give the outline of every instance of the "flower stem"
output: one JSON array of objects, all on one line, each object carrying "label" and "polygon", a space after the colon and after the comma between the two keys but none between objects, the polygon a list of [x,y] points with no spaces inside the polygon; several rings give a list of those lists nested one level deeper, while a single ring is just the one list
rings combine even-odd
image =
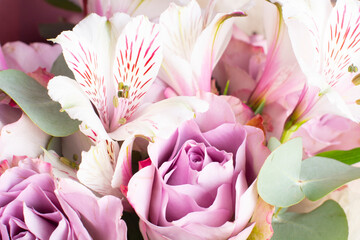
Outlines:
[{"label": "flower stem", "polygon": [[280,139],[280,142],[283,143],[284,143],[290,139],[293,133],[295,133],[304,123],[308,121],[309,120],[304,120],[300,122],[294,122],[294,121],[290,119],[285,124],[284,130]]}]

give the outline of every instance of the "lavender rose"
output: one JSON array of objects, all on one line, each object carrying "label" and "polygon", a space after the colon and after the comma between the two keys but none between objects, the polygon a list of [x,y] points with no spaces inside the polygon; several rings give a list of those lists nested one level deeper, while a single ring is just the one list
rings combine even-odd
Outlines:
[{"label": "lavender rose", "polygon": [[262,145],[264,136],[261,130],[253,127],[232,123],[225,123],[203,133],[195,121],[188,121],[179,127],[177,131],[167,140],[158,140],[148,146],[149,159],[140,163],[140,169],[130,180],[127,191],[127,197],[130,203],[140,217],[140,228],[145,239],[247,239],[255,224],[248,224],[254,210],[258,196],[254,182],[260,167],[270,151]]},{"label": "lavender rose", "polygon": [[27,158],[18,162],[18,166],[7,169],[0,177],[0,238],[4,240],[7,239],[119,239],[126,239],[126,224],[121,220],[122,210],[121,200],[111,196],[107,196],[99,199],[93,195],[90,191],[80,184],[70,179],[63,179],[58,182],[54,181],[51,172],[51,165],[41,161]]}]

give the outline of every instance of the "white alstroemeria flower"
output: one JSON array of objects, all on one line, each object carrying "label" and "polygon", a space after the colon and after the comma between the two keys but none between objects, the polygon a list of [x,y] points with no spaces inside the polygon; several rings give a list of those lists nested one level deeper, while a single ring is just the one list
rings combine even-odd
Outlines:
[{"label": "white alstroemeria flower", "polygon": [[[169,3],[174,1],[166,0],[108,0],[88,0],[86,6],[82,6],[87,10],[88,13],[95,13],[101,16],[105,16],[109,18],[113,16],[115,13],[119,12],[126,13],[131,16],[145,15],[151,19],[158,18],[161,13],[168,7]],[[175,2],[182,2],[182,0],[175,0]]]},{"label": "white alstroemeria flower", "polygon": [[234,12],[227,14],[218,14],[212,19],[212,13],[213,5],[210,5],[203,13],[198,3],[194,0],[192,0],[185,6],[181,6],[171,3],[168,9],[160,15],[159,22],[164,39],[164,60],[158,77],[171,87],[164,93],[168,96],[177,95],[186,95],[191,96],[196,95],[198,91],[211,91],[211,77],[212,71],[225,49],[230,40],[233,21],[229,19],[235,16],[244,16],[245,14],[241,12]]},{"label": "white alstroemeria flower", "polygon": [[288,27],[293,48],[301,68],[307,77],[309,84],[316,86],[320,89],[319,96],[323,96],[327,97],[329,102],[337,109],[337,114],[347,117],[358,122],[360,121],[360,108],[359,104],[360,92],[356,76],[356,70],[360,65],[360,2],[356,0],[337,0],[335,6],[333,7],[330,0],[318,0],[314,1],[300,0],[285,0],[279,1],[282,5],[284,20]]},{"label": "white alstroemeria flower", "polygon": [[194,98],[176,98],[170,99],[146,106],[140,106],[140,102],[157,75],[162,59],[161,38],[158,25],[150,22],[143,16],[132,18],[125,14],[121,13],[115,15],[109,20],[93,13],[79,23],[72,31],[66,31],[60,34],[54,41],[62,46],[65,59],[69,67],[74,74],[76,81],[64,76],[57,76],[50,81],[48,86],[50,98],[61,103],[62,108],[73,118],[82,121],[81,130],[95,142],[99,142],[106,139],[123,140],[131,136],[140,135],[150,138],[168,133],[169,128],[162,128],[163,125],[175,129],[180,122],[193,117],[196,110],[204,111],[207,107],[205,103]]}]

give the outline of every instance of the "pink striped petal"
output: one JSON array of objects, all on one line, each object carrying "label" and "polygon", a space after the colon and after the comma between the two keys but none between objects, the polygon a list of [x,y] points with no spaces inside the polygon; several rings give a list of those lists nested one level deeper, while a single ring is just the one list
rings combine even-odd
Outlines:
[{"label": "pink striped petal", "polygon": [[161,42],[158,25],[151,23],[142,15],[131,20],[126,26],[119,38],[116,45],[114,65],[113,67],[114,87],[117,91],[117,99],[114,99],[115,112],[113,116],[111,128],[114,130],[124,123],[118,120],[122,119],[128,120],[139,106],[141,100],[150,87],[156,76],[160,67],[162,59]]},{"label": "pink striped petal", "polygon": [[330,16],[329,22],[329,26],[326,30],[324,42],[324,63],[323,73],[325,76],[325,81],[331,86],[336,86],[345,76],[345,79],[349,80],[348,75],[352,75],[348,71],[348,67],[354,62],[359,63],[360,37],[360,5],[358,1],[348,0],[338,0],[337,3]]},{"label": "pink striped petal", "polygon": [[110,63],[110,54],[109,49],[110,41],[110,37],[107,26],[107,21],[105,17],[100,17],[96,14],[92,14],[79,23],[72,31],[65,31],[54,40],[54,42],[58,43],[62,46],[65,59],[69,67],[73,72],[76,80],[98,111],[98,114],[106,130],[109,126],[109,120],[108,105],[112,103],[109,96],[115,94],[109,86],[109,78],[110,72],[108,71]]}]

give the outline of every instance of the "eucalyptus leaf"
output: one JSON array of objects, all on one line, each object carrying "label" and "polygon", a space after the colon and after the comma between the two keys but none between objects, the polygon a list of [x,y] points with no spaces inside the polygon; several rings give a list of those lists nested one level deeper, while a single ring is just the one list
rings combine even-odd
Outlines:
[{"label": "eucalyptus leaf", "polygon": [[67,136],[77,131],[80,122],[72,119],[64,112],[60,112],[61,107],[59,103],[52,101],[47,92],[47,89],[42,86],[32,78],[20,71],[14,70],[7,70],[3,71],[0,71],[0,89],[10,96],[38,127],[48,134],[57,137]]},{"label": "eucalyptus leaf", "polygon": [[[321,157],[312,157],[302,161],[302,146],[300,138],[295,138],[277,147],[269,156],[266,160],[259,174],[257,184],[259,195],[269,204],[279,207],[288,207],[297,203],[306,197],[310,200],[315,201],[329,194],[330,192],[355,179],[360,178],[360,168],[350,166],[333,159]],[[269,147],[274,148],[279,144],[275,139],[269,139]]]},{"label": "eucalyptus leaf", "polygon": [[317,156],[330,158],[335,159],[346,164],[350,165],[360,162],[360,148],[355,148],[353,149],[345,151],[339,150],[338,150],[323,152],[316,155]]},{"label": "eucalyptus leaf", "polygon": [[307,159],[302,162],[300,179],[302,183],[302,189],[306,196],[310,200],[315,201],[323,197],[332,191],[351,181],[355,179],[360,178],[360,168],[350,166],[340,162],[333,159],[321,157],[312,157]]},{"label": "eucalyptus leaf", "polygon": [[280,141],[276,138],[275,137],[271,137],[268,142],[267,147],[268,147],[270,151],[274,151],[275,149],[281,145]]},{"label": "eucalyptus leaf", "polygon": [[332,200],[328,200],[315,210],[309,213],[304,213],[302,214],[290,212],[286,212],[273,218],[272,224],[274,232],[273,236],[270,240],[303,240],[307,239],[316,240],[347,240],[348,236],[348,225],[345,213],[338,203]]},{"label": "eucalyptus leaf", "polygon": [[277,148],[269,155],[261,169],[258,177],[257,186],[259,194],[266,202],[272,205],[282,207],[287,207],[299,202],[305,197],[299,185],[300,172],[302,157],[302,143],[300,138],[295,138],[283,144]]},{"label": "eucalyptus leaf", "polygon": [[66,76],[72,79],[75,79],[74,75],[70,69],[68,67],[64,58],[63,54],[60,54],[58,58],[55,61],[52,66],[51,73],[52,73],[56,76],[60,75],[62,76]]},{"label": "eucalyptus leaf", "polygon": [[45,1],[52,5],[60,8],[76,12],[80,12],[82,11],[81,7],[80,7],[71,1],[69,0],[47,0]]}]

